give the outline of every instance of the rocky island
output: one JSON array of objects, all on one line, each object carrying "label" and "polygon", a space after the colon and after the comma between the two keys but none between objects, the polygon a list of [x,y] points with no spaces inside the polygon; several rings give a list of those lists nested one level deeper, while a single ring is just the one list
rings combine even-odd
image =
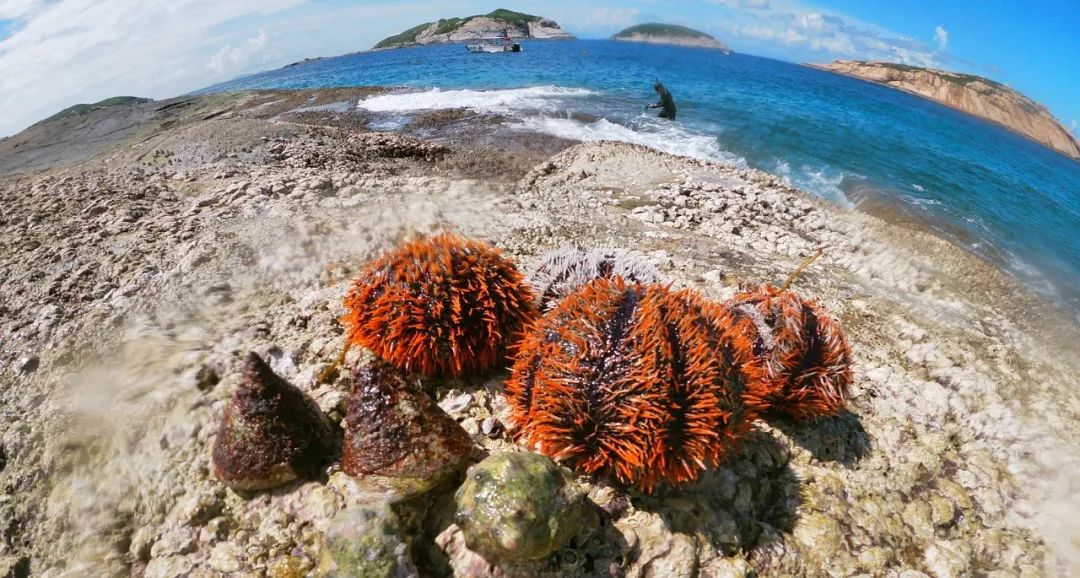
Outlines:
[{"label": "rocky island", "polygon": [[[830,205],[768,173],[728,164],[691,159],[617,142],[578,143],[505,127],[497,116],[463,110],[419,112],[401,133],[375,132],[379,116],[356,106],[382,88],[351,88],[185,96],[167,101],[122,104],[42,124],[12,138],[0,153],[0,279],[0,337],[0,576],[165,578],[234,576],[639,577],[864,575],[869,576],[1074,575],[1080,409],[1076,327],[1005,273],[925,230]],[[714,300],[726,300],[744,286],[781,281],[821,247],[824,254],[797,281],[798,292],[829,308],[850,339],[855,382],[842,414],[810,423],[772,418],[758,422],[723,464],[685,487],[647,494],[604,478],[557,468],[515,440],[505,372],[426,383],[406,400],[434,419],[404,416],[405,429],[421,436],[449,430],[453,442],[434,465],[413,458],[419,495],[376,500],[356,486],[350,455],[369,443],[322,452],[328,463],[269,492],[222,482],[212,456],[235,393],[269,385],[311,402],[313,421],[350,425],[350,371],[329,373],[344,344],[343,299],[362,264],[407,238],[446,231],[490,243],[525,270],[534,270],[549,250],[566,245],[634,249],[651,272]],[[492,545],[468,540],[479,526],[515,538],[522,511],[560,531],[528,536],[542,556],[521,563]],[[366,355],[354,347],[344,366],[358,367]],[[516,480],[529,480],[528,492],[505,491]],[[449,457],[455,470],[441,480]]]},{"label": "rocky island", "polygon": [[979,76],[886,62],[838,60],[830,64],[816,65],[812,67],[878,83],[924,97],[963,112],[988,120],[1072,158],[1080,160],[1080,142],[1045,107],[1006,85]]},{"label": "rocky island", "polygon": [[654,23],[647,23],[630,27],[612,36],[612,40],[619,41],[674,45],[707,48],[718,49],[730,54],[728,47],[714,37],[703,32],[679,25]]},{"label": "rocky island", "polygon": [[563,30],[556,22],[550,19],[503,9],[498,9],[488,14],[459,18],[442,19],[438,21],[421,24],[396,35],[384,39],[375,45],[373,49],[384,49],[450,43],[465,42],[487,37],[502,36],[507,33],[513,39],[575,39],[572,35]]}]

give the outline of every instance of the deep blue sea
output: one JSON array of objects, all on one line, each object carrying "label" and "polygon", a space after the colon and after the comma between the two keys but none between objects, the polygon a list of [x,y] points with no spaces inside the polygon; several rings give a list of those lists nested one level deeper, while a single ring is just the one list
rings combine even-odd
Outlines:
[{"label": "deep blue sea", "polygon": [[[465,107],[509,115],[513,126],[582,140],[611,139],[647,144],[673,153],[734,162],[780,174],[797,186],[846,207],[869,202],[897,209],[1000,266],[1054,301],[1080,313],[1080,164],[997,126],[906,93],[790,63],[740,54],[725,55],[713,50],[584,40],[527,42],[523,53],[469,54],[460,44],[353,54],[248,76],[206,89],[210,91],[379,85],[412,88],[408,93],[373,97],[360,106],[381,113],[377,128],[392,129],[408,123],[410,113],[430,108]],[[658,120],[642,106],[656,99],[651,87],[657,77],[673,92],[679,111],[677,123]]]}]

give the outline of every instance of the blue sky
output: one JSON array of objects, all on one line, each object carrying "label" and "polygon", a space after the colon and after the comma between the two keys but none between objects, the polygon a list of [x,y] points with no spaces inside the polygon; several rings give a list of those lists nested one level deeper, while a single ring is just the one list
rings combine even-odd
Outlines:
[{"label": "blue sky", "polygon": [[525,2],[474,0],[407,0],[390,3],[353,0],[0,0],[0,110],[0,136],[10,134],[67,106],[117,95],[170,97],[240,75],[279,66],[307,57],[334,55],[366,49],[380,39],[426,20],[482,13],[502,7],[550,17],[580,37],[605,37],[631,24],[657,20],[689,25],[712,33],[737,51],[799,62],[823,62],[838,58],[880,59],[976,73],[1013,86],[1048,107],[1069,128],[1080,122],[1080,0],[1005,1],[946,1],[912,0],[891,2],[844,0],[609,0],[585,3],[578,0],[553,0]]}]

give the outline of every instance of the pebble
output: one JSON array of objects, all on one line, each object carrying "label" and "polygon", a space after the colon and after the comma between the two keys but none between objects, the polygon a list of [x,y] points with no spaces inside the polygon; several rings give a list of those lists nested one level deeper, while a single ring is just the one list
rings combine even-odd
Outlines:
[{"label": "pebble", "polygon": [[458,417],[467,411],[473,401],[473,396],[469,393],[463,393],[455,396],[449,396],[443,399],[439,404],[441,408],[453,417]]},{"label": "pebble", "polygon": [[184,578],[190,575],[193,568],[193,563],[191,559],[187,557],[164,557],[152,559],[146,566],[143,573],[144,578]]},{"label": "pebble", "polygon": [[35,355],[36,356],[28,356],[21,358],[18,367],[20,372],[25,374],[34,372],[40,367],[40,361],[39,357]]}]

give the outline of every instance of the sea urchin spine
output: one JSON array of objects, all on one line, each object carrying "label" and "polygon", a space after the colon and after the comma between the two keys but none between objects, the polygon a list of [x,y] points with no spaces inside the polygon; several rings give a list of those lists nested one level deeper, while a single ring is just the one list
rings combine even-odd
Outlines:
[{"label": "sea urchin spine", "polygon": [[732,316],[749,320],[752,326],[748,335],[754,342],[755,351],[768,373],[767,380],[757,385],[773,392],[763,394],[771,409],[798,419],[809,420],[836,415],[842,410],[852,379],[850,346],[842,330],[827,311],[817,303],[803,299],[790,290],[764,285],[755,290],[738,293],[726,305]]},{"label": "sea urchin spine", "polygon": [[343,318],[351,343],[368,348],[381,358],[403,370],[429,376],[458,377],[491,369],[504,361],[508,350],[528,322],[535,317],[532,295],[520,272],[492,246],[446,234],[413,241],[370,262],[355,280],[345,300],[348,312]]},{"label": "sea urchin spine", "polygon": [[754,359],[750,342],[735,330],[725,311],[689,290],[671,291],[666,286],[631,284],[617,278],[597,279],[570,296],[542,318],[522,342],[507,390],[513,420],[520,428],[517,437],[539,451],[585,472],[610,476],[648,492],[663,484],[675,485],[696,479],[703,468],[715,467],[747,432],[762,401],[746,388],[747,381],[762,380],[762,371]]},{"label": "sea urchin spine", "polygon": [[628,282],[647,284],[661,282],[661,274],[643,253],[615,248],[595,248],[589,249],[568,245],[549,251],[542,255],[526,277],[540,301],[543,310],[552,309],[559,301],[594,279],[620,277]]}]

